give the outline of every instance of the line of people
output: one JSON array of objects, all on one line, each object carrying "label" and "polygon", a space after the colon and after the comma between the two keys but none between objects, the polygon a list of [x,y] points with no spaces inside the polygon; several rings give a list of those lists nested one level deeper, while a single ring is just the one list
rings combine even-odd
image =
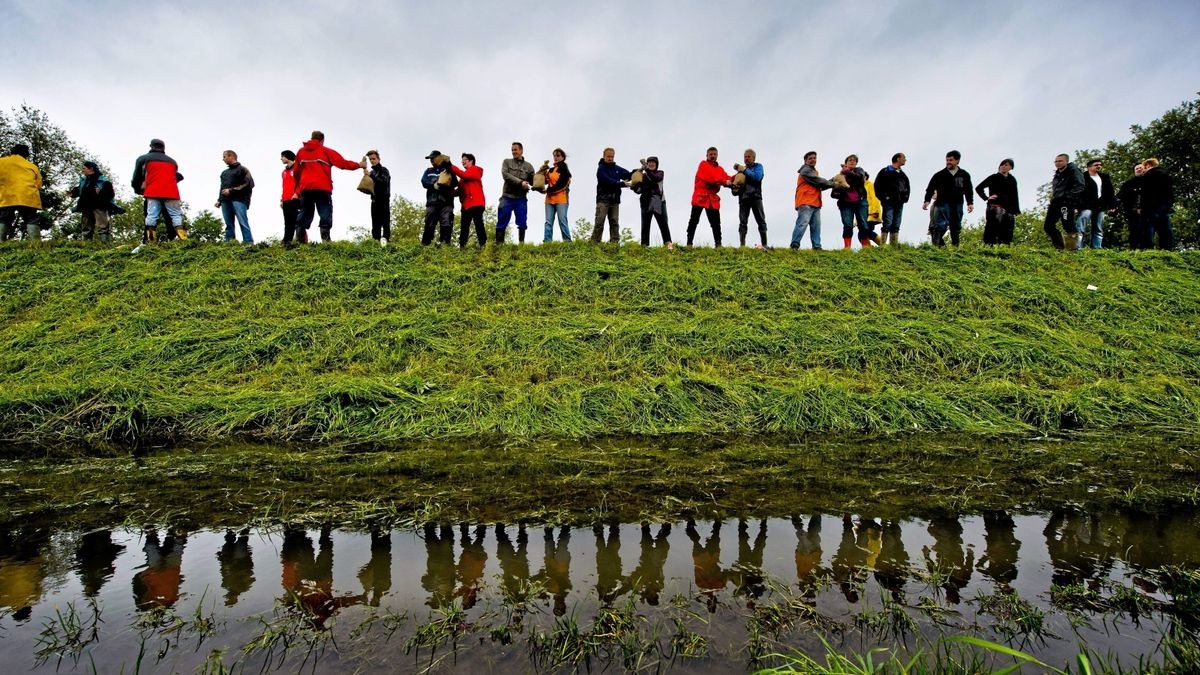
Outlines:
[{"label": "line of people", "polygon": [[[1170,218],[1174,199],[1170,178],[1153,157],[1135,166],[1135,175],[1116,191],[1100,159],[1090,159],[1082,171],[1064,154],[1057,155],[1044,231],[1057,249],[1102,248],[1105,218],[1121,207],[1129,223],[1132,248],[1174,247]],[[806,234],[813,249],[821,249],[822,192],[829,190],[841,215],[843,248],[850,248],[856,231],[861,246],[896,244],[911,190],[904,153],[899,153],[872,179],[854,154],[847,156],[836,173],[827,179],[816,169],[817,153],[810,150],[798,172],[794,197],[796,216],[790,246],[799,249]],[[281,152],[284,243],[305,243],[315,216],[323,242],[332,239],[332,168],[363,171],[359,190],[371,196],[371,236],[385,246],[391,237],[391,175],[374,149],[356,163],[324,144],[324,133],[315,130],[298,151]],[[959,245],[964,213],[973,213],[975,195],[986,202],[984,244],[1012,244],[1020,202],[1013,159],[1002,160],[997,171],[975,187],[956,149],[945,156],[945,167],[930,178],[921,207],[930,212],[929,235],[934,245]],[[427,194],[421,244],[452,244],[455,200],[461,204],[459,246],[466,247],[473,229],[478,245],[486,244],[484,174],[472,153],[462,153],[460,164],[435,149],[425,157],[430,163],[419,180]],[[545,223],[543,242],[553,241],[556,222],[563,241],[571,241],[568,213],[573,176],[561,147],[537,170],[525,159],[523,144],[515,141],[501,167],[502,188],[494,236],[496,242],[506,241],[506,229],[515,216],[519,243],[526,242],[529,191],[544,193]],[[753,149],[747,149],[731,174],[719,164],[717,147],[710,147],[695,172],[685,243],[692,247],[702,213],[708,219],[715,247],[722,247],[721,189],[728,189],[738,200],[739,245],[746,246],[751,214],[758,229],[757,248],[767,248],[767,226],[763,198],[764,169]],[[656,156],[646,157],[633,172],[615,163],[615,149],[605,147],[596,169],[596,206],[591,241],[600,243],[607,223],[610,243],[620,241],[619,217],[623,189],[638,195],[641,219],[640,244],[650,246],[651,223],[657,223],[662,245],[673,248],[663,187],[664,173]],[[165,214],[173,234],[186,240],[178,183],[184,178],[160,139],[152,139],[149,152],[136,159],[131,185],[146,203],[144,244],[154,240],[159,216]],[[0,162],[0,238],[8,239],[19,220],[34,238],[41,238],[35,224],[42,178],[24,145],[17,145]],[[78,186],[72,191],[85,239],[110,240],[110,217],[118,210],[114,188],[95,162],[85,162]],[[254,241],[247,214],[255,181],[234,150],[225,150],[216,207],[222,212],[226,241],[236,239],[235,221],[246,244]]]}]

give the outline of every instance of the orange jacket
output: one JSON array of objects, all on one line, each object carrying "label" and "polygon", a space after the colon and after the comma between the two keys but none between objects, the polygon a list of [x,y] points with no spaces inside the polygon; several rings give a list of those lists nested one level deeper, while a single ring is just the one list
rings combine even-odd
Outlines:
[{"label": "orange jacket", "polygon": [[695,185],[691,203],[694,207],[720,209],[720,199],[718,193],[721,186],[732,178],[719,165],[706,160],[700,162],[695,177]]}]

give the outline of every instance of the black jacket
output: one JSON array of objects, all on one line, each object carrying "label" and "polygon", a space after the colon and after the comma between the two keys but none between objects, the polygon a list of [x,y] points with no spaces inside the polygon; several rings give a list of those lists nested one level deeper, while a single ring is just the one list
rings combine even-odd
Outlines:
[{"label": "black jacket", "polygon": [[374,183],[374,187],[371,196],[371,202],[377,202],[390,203],[390,184],[391,180],[389,170],[381,164],[370,169],[370,176]]},{"label": "black jacket", "polygon": [[1142,181],[1142,177],[1135,175],[1123,182],[1115,196],[1116,201],[1123,211],[1127,218],[1133,218],[1141,207]]},{"label": "black jacket", "polygon": [[1020,214],[1018,187],[1015,177],[1010,173],[1006,176],[997,172],[987,178],[976,187],[976,192],[984,201],[988,201],[989,197],[993,195],[997,196],[997,205],[1012,215]]},{"label": "black jacket", "polygon": [[1173,189],[1169,175],[1160,167],[1155,167],[1146,171],[1142,177],[1141,207],[1144,213],[1150,213],[1160,209],[1173,207],[1174,201]]},{"label": "black jacket", "polygon": [[889,165],[879,171],[874,182],[875,193],[882,205],[901,205],[906,203],[910,200],[911,188],[909,178],[902,170]]},{"label": "black jacket", "polygon": [[852,202],[848,200],[848,191],[836,188],[830,193],[835,198],[839,207],[852,204],[867,203],[868,197],[864,182],[869,179],[869,175],[864,169],[856,166],[852,171],[842,173],[850,187],[850,191],[855,191],[858,195],[858,201]]},{"label": "black jacket", "polygon": [[619,204],[621,199],[621,191],[623,187],[623,181],[628,181],[632,174],[627,170],[614,163],[609,164],[602,159],[598,162],[597,175],[597,188],[596,199],[597,203],[610,204]]},{"label": "black jacket", "polygon": [[969,173],[960,167],[955,174],[951,174],[948,169],[943,169],[937,172],[931,177],[924,196],[924,202],[930,202],[935,192],[937,193],[936,204],[956,204],[965,198],[967,205],[974,205],[974,195],[972,181]]},{"label": "black jacket", "polygon": [[1069,206],[1079,206],[1085,189],[1083,172],[1073,163],[1069,162],[1064,168],[1055,172],[1052,181],[1052,201]]},{"label": "black jacket", "polygon": [[1082,209],[1097,211],[1105,211],[1114,207],[1116,202],[1114,189],[1110,176],[1105,173],[1098,173],[1101,184],[1098,190],[1096,183],[1086,172],[1084,178],[1085,186],[1080,205]]},{"label": "black jacket", "polygon": [[[227,167],[220,175],[220,191],[218,198],[218,202],[241,202],[249,205],[254,185],[254,181],[249,171],[238,162]],[[227,196],[222,192],[228,188],[230,192]]]},{"label": "black jacket", "polygon": [[661,198],[663,195],[662,183],[664,179],[664,172],[661,170],[656,170],[642,169],[643,179],[639,189],[640,201],[647,204],[656,196]]},{"label": "black jacket", "polygon": [[[421,179],[421,184],[426,190],[426,207],[440,208],[448,206],[453,207],[455,190],[458,181],[456,176],[442,165],[437,167],[431,166],[425,169]],[[450,183],[444,186],[438,185],[438,179],[443,170],[450,175]]]}]

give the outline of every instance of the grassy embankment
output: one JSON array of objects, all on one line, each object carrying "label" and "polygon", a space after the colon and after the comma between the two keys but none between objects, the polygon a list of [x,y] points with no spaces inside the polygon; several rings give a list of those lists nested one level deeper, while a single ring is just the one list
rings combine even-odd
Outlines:
[{"label": "grassy embankment", "polygon": [[274,440],[381,442],[432,437],[582,437],[611,434],[959,431],[996,433],[1122,428],[1200,431],[1200,253],[1089,252],[1072,255],[1029,249],[971,250],[911,249],[845,252],[617,250],[576,244],[469,251],[341,245],[297,249],[179,244],[139,253],[71,245],[32,250],[20,245],[0,245],[0,437],[20,441],[184,441],[237,437]]}]

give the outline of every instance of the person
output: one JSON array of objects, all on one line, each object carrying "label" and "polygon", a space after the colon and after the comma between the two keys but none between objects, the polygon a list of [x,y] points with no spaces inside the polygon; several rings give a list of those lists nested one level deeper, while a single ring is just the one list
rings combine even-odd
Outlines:
[{"label": "person", "polygon": [[945,246],[944,235],[949,231],[952,245],[958,246],[963,214],[963,201],[966,201],[966,213],[973,213],[974,193],[971,178],[968,172],[960,167],[961,153],[952,149],[945,157],[945,168],[935,173],[931,178],[927,187],[922,208],[928,210],[933,199],[934,210],[930,232],[933,242],[937,246]]},{"label": "person", "polygon": [[650,245],[650,227],[652,218],[656,221],[659,227],[664,246],[669,249],[675,249],[669,228],[663,189],[664,172],[659,167],[659,159],[654,156],[649,156],[642,163],[642,172],[643,180],[639,187],[640,194],[641,222],[641,245],[645,247]]},{"label": "person", "polygon": [[1010,173],[1016,164],[1012,158],[1005,158],[1001,162],[996,173],[989,176],[976,187],[976,193],[987,203],[983,241],[985,245],[1012,244],[1014,232],[1015,216],[1020,214],[1017,179]]},{"label": "person", "polygon": [[881,231],[883,243],[888,243],[894,246],[900,244],[898,235],[902,220],[904,205],[910,200],[911,188],[909,178],[902,168],[906,163],[906,155],[902,153],[895,153],[890,164],[877,173],[874,183],[874,191],[881,204],[881,216],[882,220]]},{"label": "person", "polygon": [[0,159],[0,241],[5,241],[16,234],[19,220],[25,227],[30,241],[40,241],[41,236],[38,212],[42,207],[40,192],[43,185],[43,177],[38,167],[29,161],[30,149],[28,145],[19,143],[12,146],[8,155]]},{"label": "person", "polygon": [[865,248],[870,246],[872,242],[878,242],[872,225],[868,220],[868,199],[866,183],[870,175],[863,169],[857,166],[859,159],[857,155],[851,154],[845,160],[840,173],[847,183],[847,188],[835,188],[832,195],[836,198],[843,226],[842,236],[845,250],[851,248],[853,232],[857,221],[860,245]]},{"label": "person", "polygon": [[287,244],[294,240],[298,243],[307,243],[307,231],[298,227],[301,201],[297,194],[294,172],[296,153],[290,150],[283,150],[279,156],[283,167],[281,178],[282,182],[282,190],[280,204],[283,215],[284,223],[283,243]]},{"label": "person", "polygon": [[[165,211],[168,215],[173,229],[181,240],[186,240],[187,236],[182,219],[183,214],[178,185],[183,177],[179,174],[176,161],[165,154],[165,143],[159,139],[151,139],[149,152],[139,157],[136,161],[131,182],[136,193],[144,197],[146,212],[144,226],[143,245],[154,242],[157,238],[156,233],[157,221],[161,212]],[[133,250],[139,251],[140,246]]]},{"label": "person", "polygon": [[1077,219],[1077,226],[1080,236],[1077,248],[1083,248],[1088,245],[1096,250],[1102,248],[1105,212],[1116,204],[1113,185],[1109,175],[1100,171],[1102,167],[1102,159],[1091,159],[1086,162],[1085,186]]},{"label": "person", "polygon": [[1171,178],[1161,167],[1158,158],[1148,158],[1143,163],[1145,170],[1142,177],[1141,207],[1143,239],[1147,249],[1152,245],[1156,236],[1158,249],[1167,250],[1174,248],[1175,242],[1170,218],[1174,203],[1174,196]]},{"label": "person", "polygon": [[710,146],[706,152],[706,158],[699,163],[695,176],[693,196],[691,202],[691,212],[688,223],[687,236],[687,246],[692,247],[701,212],[705,214],[713,232],[715,248],[721,248],[720,198],[718,193],[721,187],[730,185],[731,178],[718,163],[718,149]]},{"label": "person", "polygon": [[[430,161],[431,166],[426,168],[421,178],[421,184],[426,190],[426,207],[421,245],[429,245],[433,241],[435,225],[438,227],[438,244],[450,244],[454,222],[453,201],[458,182],[457,177],[449,171],[450,159],[437,150],[433,150],[424,158]],[[450,175],[448,180],[442,178],[443,173]]]},{"label": "person", "polygon": [[482,185],[483,169],[476,164],[475,156],[470,153],[463,153],[461,157],[462,169],[452,164],[448,167],[460,180],[459,194],[462,207],[459,242],[460,248],[465,248],[468,242],[471,223],[474,224],[477,242],[480,247],[488,241],[483,219],[486,202]]},{"label": "person", "polygon": [[254,185],[251,173],[239,162],[236,152],[232,150],[225,150],[221,158],[227,167],[220,175],[220,190],[218,200],[214,205],[221,210],[225,226],[224,241],[235,241],[234,221],[235,217],[240,227],[243,243],[253,243],[253,238],[248,219],[248,210]]},{"label": "person", "polygon": [[499,243],[506,240],[506,228],[515,212],[519,241],[524,244],[527,225],[527,197],[534,174],[533,166],[523,158],[523,143],[514,140],[511,145],[512,158],[502,161],[501,176],[503,180],[503,186],[498,208],[495,242]]},{"label": "person", "polygon": [[557,218],[563,241],[571,241],[570,233],[567,216],[569,203],[569,188],[571,180],[571,174],[568,166],[565,161],[566,153],[561,148],[557,148],[552,152],[553,164],[547,172],[545,207],[546,219],[543,243],[552,242],[554,219]]},{"label": "person", "polygon": [[606,217],[609,225],[610,243],[620,243],[619,224],[619,210],[621,195],[621,189],[628,186],[631,173],[615,163],[615,151],[612,147],[604,149],[602,158],[599,162],[596,175],[597,179],[596,216],[591,239],[596,243],[601,243],[604,224]]},{"label": "person", "polygon": [[[1056,249],[1075,250],[1079,235],[1077,228],[1076,216],[1080,200],[1085,187],[1083,174],[1074,163],[1069,161],[1069,155],[1059,153],[1054,160],[1056,170],[1052,180],[1052,194],[1044,224],[1044,229]],[[1059,221],[1066,232],[1065,237],[1058,229]]]},{"label": "person", "polygon": [[88,240],[111,241],[110,215],[121,208],[114,204],[115,190],[110,180],[102,174],[97,163],[89,160],[84,162],[79,184],[71,190],[71,196],[77,199],[73,211],[81,214],[81,234],[83,239]]},{"label": "person", "polygon": [[367,167],[367,161],[355,162],[345,159],[340,153],[324,145],[325,134],[316,129],[297,153],[293,171],[296,184],[296,193],[301,201],[301,213],[298,225],[305,233],[305,241],[315,213],[319,220],[321,241],[329,242],[333,223],[332,190],[332,167],[349,171]]},{"label": "person", "polygon": [[[1133,166],[1134,175],[1130,178],[1123,182],[1116,194],[1116,202],[1121,209],[1127,221],[1129,230],[1129,245],[1131,249],[1138,250],[1149,248],[1149,244],[1145,242],[1145,238],[1141,220],[1141,204],[1142,180],[1145,170],[1145,165],[1139,162]],[[1109,213],[1116,212],[1114,207]]]},{"label": "person", "polygon": [[805,232],[809,232],[811,246],[813,250],[821,250],[821,231],[820,216],[822,205],[821,191],[833,188],[833,183],[826,179],[821,178],[816,168],[817,154],[814,150],[804,154],[804,161],[798,172],[794,203],[797,213],[797,217],[790,245],[794,249],[800,248]]},{"label": "person", "polygon": [[764,170],[762,165],[756,161],[756,152],[752,149],[745,149],[743,158],[745,163],[743,172],[745,176],[745,182],[738,196],[739,204],[739,231],[740,245],[744,247],[746,243],[749,215],[753,213],[758,229],[760,241],[756,248],[763,249],[767,248],[767,228],[762,193],[762,183],[764,176]]},{"label": "person", "polygon": [[378,150],[372,149],[367,152],[367,158],[371,169],[364,168],[363,172],[372,178],[373,186],[371,194],[370,212],[372,227],[372,238],[385,248],[391,238],[391,224],[390,173],[388,169],[381,164]]}]

